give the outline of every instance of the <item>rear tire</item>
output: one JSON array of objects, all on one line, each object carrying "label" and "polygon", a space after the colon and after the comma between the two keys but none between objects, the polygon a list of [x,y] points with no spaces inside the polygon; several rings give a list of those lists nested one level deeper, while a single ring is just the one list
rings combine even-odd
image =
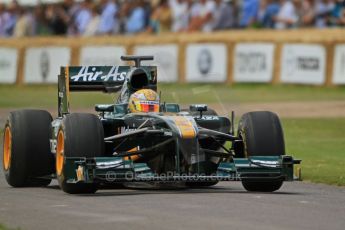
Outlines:
[{"label": "rear tire", "polygon": [[66,116],[63,121],[58,133],[57,142],[56,165],[57,178],[61,189],[65,192],[71,194],[88,194],[95,193],[98,188],[97,184],[92,184],[80,182],[75,184],[67,183],[63,173],[65,164],[64,157],[85,157],[89,158],[102,156],[104,152],[104,132],[102,124],[98,117],[92,114],[75,113]]},{"label": "rear tire", "polygon": [[[244,144],[243,149],[243,154],[246,158],[253,156],[276,156],[285,155],[285,148],[283,132],[281,124],[278,116],[274,113],[266,111],[262,111],[260,112],[252,112],[244,114],[241,119],[239,125],[238,129],[239,135],[242,139]],[[277,190],[283,185],[283,180],[262,181],[258,181],[242,180],[243,187],[248,191],[261,192],[272,192]]]},{"label": "rear tire", "polygon": [[50,184],[51,179],[39,178],[54,173],[54,158],[51,152],[50,147],[51,126],[52,118],[50,114],[46,111],[40,110],[20,110],[9,113],[10,114],[5,125],[4,135],[3,162],[3,168],[8,184],[14,187],[29,187],[46,186]]}]

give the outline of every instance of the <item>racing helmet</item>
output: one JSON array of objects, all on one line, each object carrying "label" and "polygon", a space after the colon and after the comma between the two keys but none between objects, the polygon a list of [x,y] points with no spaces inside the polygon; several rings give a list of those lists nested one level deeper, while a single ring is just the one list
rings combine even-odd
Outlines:
[{"label": "racing helmet", "polygon": [[129,103],[128,107],[130,112],[132,113],[145,112],[159,112],[159,102],[160,104],[159,96],[156,92],[150,89],[141,89],[132,94],[129,99]]}]

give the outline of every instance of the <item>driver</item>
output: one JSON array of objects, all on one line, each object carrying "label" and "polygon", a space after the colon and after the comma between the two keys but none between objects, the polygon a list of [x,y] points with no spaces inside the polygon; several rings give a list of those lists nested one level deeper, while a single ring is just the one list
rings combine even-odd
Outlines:
[{"label": "driver", "polygon": [[146,113],[151,112],[159,112],[160,106],[160,102],[159,95],[154,91],[150,89],[142,89],[137,91],[130,96],[129,101],[128,107],[130,112],[133,113],[137,113],[142,112]]}]

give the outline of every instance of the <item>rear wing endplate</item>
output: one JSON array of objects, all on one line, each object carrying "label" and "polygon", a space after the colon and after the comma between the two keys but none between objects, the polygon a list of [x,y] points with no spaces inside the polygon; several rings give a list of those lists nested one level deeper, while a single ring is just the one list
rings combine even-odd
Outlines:
[{"label": "rear wing endplate", "polygon": [[[69,113],[69,97],[70,91],[95,91],[112,92],[116,92],[120,91],[125,81],[126,81],[127,75],[133,67],[129,66],[73,66],[69,67],[67,66],[65,67],[61,67],[60,71],[60,75],[58,77],[58,109],[59,117]],[[144,69],[147,73],[149,78],[149,83],[156,86],[157,80],[157,66],[141,66],[140,68]]]}]

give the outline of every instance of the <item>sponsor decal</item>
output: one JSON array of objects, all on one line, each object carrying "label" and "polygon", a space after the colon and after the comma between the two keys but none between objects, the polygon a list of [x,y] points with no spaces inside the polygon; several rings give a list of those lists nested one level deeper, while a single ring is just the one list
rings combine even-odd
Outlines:
[{"label": "sponsor decal", "polygon": [[315,84],[322,84],[325,82],[326,60],[326,52],[325,48],[321,45],[299,44],[288,44],[283,46],[282,54],[281,67],[281,81],[288,83]]},{"label": "sponsor decal", "polygon": [[46,46],[44,47],[30,47],[25,50],[24,77],[24,83],[57,83],[58,79],[57,75],[60,73],[60,67],[69,65],[71,56],[71,48],[67,47],[59,46]]},{"label": "sponsor decal", "polygon": [[50,63],[49,58],[48,52],[46,50],[42,50],[40,57],[40,68],[41,76],[43,80],[43,82],[46,82],[49,74],[50,69],[49,68]]},{"label": "sponsor decal", "polygon": [[294,74],[297,72],[304,71],[315,72],[320,71],[320,60],[318,57],[306,56],[293,57],[293,55],[291,52],[292,58],[287,60],[287,63],[289,67],[289,74],[293,75]]},{"label": "sponsor decal", "polygon": [[175,125],[176,125],[180,132],[180,136],[183,138],[190,139],[188,138],[193,138],[196,136],[196,132],[194,128],[193,124],[187,117],[181,116],[175,116],[171,117],[171,120],[174,121]]},{"label": "sponsor decal", "polygon": [[233,69],[234,79],[235,82],[269,82],[272,80],[274,61],[273,57],[274,55],[275,45],[271,43],[240,43],[235,46],[234,67]]},{"label": "sponsor decal", "polygon": [[202,76],[206,76],[207,78],[207,74],[210,73],[210,72],[212,68],[213,60],[211,52],[207,49],[204,49],[200,50],[197,61],[198,68]]},{"label": "sponsor decal", "polygon": [[270,167],[275,168],[280,166],[279,162],[275,161],[271,161],[255,160],[251,160],[249,163],[250,166],[253,166],[250,164],[256,164],[258,166]]},{"label": "sponsor decal", "polygon": [[297,67],[299,70],[306,71],[318,71],[320,67],[320,60],[318,58],[312,57],[298,57],[297,60]]},{"label": "sponsor decal", "polygon": [[186,82],[224,82],[227,78],[227,48],[226,44],[220,43],[197,43],[195,44],[189,44],[186,48],[186,64],[185,62],[186,70]]},{"label": "sponsor decal", "polygon": [[214,116],[204,115],[198,120],[207,120],[205,121],[219,120],[219,117],[218,116]]},{"label": "sponsor decal", "polygon": [[124,126],[120,128],[120,133],[126,133],[131,132],[136,130],[138,129],[134,128],[125,127]]},{"label": "sponsor decal", "polygon": [[258,52],[254,52],[244,53],[240,52],[237,54],[238,64],[239,66],[237,67],[240,73],[250,73],[263,72],[267,70],[266,55],[263,53]]},{"label": "sponsor decal", "polygon": [[110,71],[106,74],[103,73],[103,71],[98,71],[97,72],[96,67],[91,67],[85,66],[80,69],[80,70],[77,75],[74,75],[69,78],[75,82],[81,81],[85,82],[100,81],[109,81],[120,82],[124,81],[127,73],[126,71],[120,72],[119,71],[119,67],[117,66],[112,67]]},{"label": "sponsor decal", "polygon": [[123,167],[123,160],[121,159],[122,160],[118,160],[103,162],[96,162],[96,168],[99,169],[105,169],[112,168]]}]

